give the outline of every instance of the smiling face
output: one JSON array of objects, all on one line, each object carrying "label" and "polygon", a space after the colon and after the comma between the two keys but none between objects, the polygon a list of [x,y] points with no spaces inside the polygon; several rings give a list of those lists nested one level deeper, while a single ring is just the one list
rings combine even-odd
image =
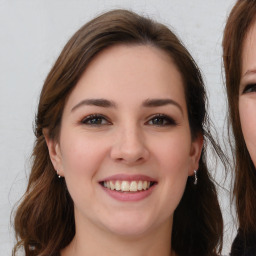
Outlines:
[{"label": "smiling face", "polygon": [[240,84],[239,109],[240,118],[241,122],[242,130],[247,147],[255,167],[256,165],[256,21],[253,25],[249,30],[244,42],[243,50],[242,55],[242,76]]},{"label": "smiling face", "polygon": [[67,101],[63,113],[59,141],[48,140],[49,151],[54,167],[65,178],[69,192],[74,202],[76,226],[77,233],[83,225],[88,230],[103,230],[114,234],[133,237],[144,235],[151,232],[162,232],[171,233],[173,213],[181,199],[189,175],[193,175],[193,171],[197,169],[202,146],[202,139],[201,135],[192,142],[182,78],[180,73],[171,59],[165,52],[150,46],[129,46],[119,45],[107,49],[96,56],[86,69]]}]

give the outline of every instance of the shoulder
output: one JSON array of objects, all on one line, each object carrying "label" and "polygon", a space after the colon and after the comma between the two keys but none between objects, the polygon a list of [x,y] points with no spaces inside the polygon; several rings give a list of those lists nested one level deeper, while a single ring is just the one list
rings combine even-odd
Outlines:
[{"label": "shoulder", "polygon": [[255,256],[256,254],[256,231],[248,234],[244,234],[241,229],[239,229],[236,237],[232,245],[231,252],[230,256],[242,256],[240,255],[249,256]]}]

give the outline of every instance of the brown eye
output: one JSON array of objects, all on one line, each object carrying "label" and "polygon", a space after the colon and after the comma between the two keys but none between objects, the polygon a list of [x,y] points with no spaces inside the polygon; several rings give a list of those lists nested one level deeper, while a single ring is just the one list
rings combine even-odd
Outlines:
[{"label": "brown eye", "polygon": [[157,115],[153,117],[147,122],[147,124],[152,125],[159,126],[163,126],[176,125],[176,122],[171,117],[164,115]]},{"label": "brown eye", "polygon": [[103,125],[109,125],[110,123],[104,116],[100,115],[90,115],[86,117],[81,121],[81,122],[86,125],[98,126]]},{"label": "brown eye", "polygon": [[256,92],[256,84],[249,84],[244,88],[243,93],[243,94],[248,93]]}]

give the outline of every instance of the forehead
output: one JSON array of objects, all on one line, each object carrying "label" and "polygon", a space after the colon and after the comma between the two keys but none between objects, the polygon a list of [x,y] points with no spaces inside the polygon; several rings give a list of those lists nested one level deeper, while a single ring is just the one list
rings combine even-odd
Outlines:
[{"label": "forehead", "polygon": [[246,35],[243,43],[242,54],[242,76],[246,74],[245,73],[252,70],[256,70],[256,21],[254,21],[248,31]]},{"label": "forehead", "polygon": [[80,100],[84,97],[99,98],[105,98],[130,104],[130,103],[150,98],[176,97],[181,103],[185,104],[184,86],[182,76],[178,69],[169,55],[164,51],[152,46],[144,45],[117,45],[106,49],[99,53],[88,65],[70,96],[69,102]]}]

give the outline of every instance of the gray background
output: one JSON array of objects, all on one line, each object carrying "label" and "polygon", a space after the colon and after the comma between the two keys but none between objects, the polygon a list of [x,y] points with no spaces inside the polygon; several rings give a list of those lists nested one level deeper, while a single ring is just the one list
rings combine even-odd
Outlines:
[{"label": "gray background", "polygon": [[[83,24],[101,12],[115,8],[128,8],[141,14],[145,14],[173,28],[189,50],[201,68],[205,79],[209,96],[210,115],[216,127],[221,142],[226,141],[225,124],[226,106],[221,65],[221,49],[222,33],[227,16],[235,1],[231,0],[128,0],[124,1],[112,0],[68,0],[0,0],[0,157],[1,184],[0,189],[0,255],[11,255],[11,249],[14,243],[12,227],[10,223],[11,210],[24,191],[26,186],[30,163],[30,156],[34,139],[32,130],[33,126],[33,121],[41,87],[47,74],[64,45],[72,34]],[[219,189],[219,193],[225,221],[225,237],[223,254],[228,254],[231,241],[236,231],[235,223],[230,212],[230,202],[229,193],[223,189]],[[229,189],[230,183],[230,176],[224,184],[223,168],[211,160],[212,167],[216,172],[216,179],[224,186]]]}]

